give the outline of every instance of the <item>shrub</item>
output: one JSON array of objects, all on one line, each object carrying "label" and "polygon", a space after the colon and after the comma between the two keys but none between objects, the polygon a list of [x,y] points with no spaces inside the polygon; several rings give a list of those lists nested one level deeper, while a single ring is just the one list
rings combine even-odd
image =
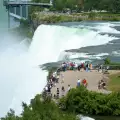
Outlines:
[{"label": "shrub", "polygon": [[96,17],[96,13],[92,12],[91,11],[88,15],[88,18],[91,19],[92,19]]},{"label": "shrub", "polygon": [[29,21],[27,20],[21,19],[20,22],[20,26],[23,27],[28,27],[29,25]]},{"label": "shrub", "polygon": [[70,112],[77,113],[85,114],[98,115],[120,115],[120,93],[116,93],[106,94],[98,93],[90,91],[89,92],[86,88],[82,87],[78,87],[80,88],[73,89],[68,93],[66,97],[61,98],[59,102],[62,109],[66,110]]},{"label": "shrub", "polygon": [[110,64],[110,68],[108,69],[113,70],[120,70],[120,65],[114,65]]}]

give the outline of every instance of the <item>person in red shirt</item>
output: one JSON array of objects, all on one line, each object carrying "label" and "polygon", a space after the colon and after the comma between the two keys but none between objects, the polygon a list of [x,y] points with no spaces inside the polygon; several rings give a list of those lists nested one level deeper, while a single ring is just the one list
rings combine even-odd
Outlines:
[{"label": "person in red shirt", "polygon": [[85,79],[84,78],[82,82],[85,87],[87,87],[87,80]]},{"label": "person in red shirt", "polygon": [[84,63],[83,64],[82,62],[81,67],[84,68]]}]

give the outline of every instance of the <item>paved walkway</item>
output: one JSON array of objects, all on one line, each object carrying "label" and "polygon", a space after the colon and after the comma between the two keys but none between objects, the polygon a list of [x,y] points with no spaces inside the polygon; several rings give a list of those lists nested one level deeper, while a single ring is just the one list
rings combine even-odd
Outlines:
[{"label": "paved walkway", "polygon": [[60,90],[60,96],[61,94],[61,87],[64,86],[66,92],[67,92],[69,83],[73,89],[74,88],[75,88],[77,84],[77,80],[79,79],[83,79],[85,78],[88,82],[88,88],[87,86],[88,90],[89,90],[105,93],[110,93],[110,91],[102,90],[98,90],[98,82],[102,79],[104,78],[102,77],[106,78],[104,77],[106,76],[101,73],[97,71],[93,70],[92,72],[88,72],[84,71],[80,72],[81,71],[71,71],[61,72],[62,75],[63,73],[64,79],[64,83],[62,83],[62,76],[60,75],[59,83],[56,84],[56,87],[53,87],[51,91],[53,93],[51,94],[56,94],[56,89],[59,88]]}]

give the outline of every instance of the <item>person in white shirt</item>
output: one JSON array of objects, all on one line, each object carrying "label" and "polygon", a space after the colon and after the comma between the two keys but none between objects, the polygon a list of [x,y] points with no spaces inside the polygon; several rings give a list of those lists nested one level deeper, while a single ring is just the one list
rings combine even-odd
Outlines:
[{"label": "person in white shirt", "polygon": [[61,83],[64,83],[64,76],[61,72],[61,79],[62,79]]},{"label": "person in white shirt", "polygon": [[77,87],[80,87],[81,81],[79,78],[77,81]]}]

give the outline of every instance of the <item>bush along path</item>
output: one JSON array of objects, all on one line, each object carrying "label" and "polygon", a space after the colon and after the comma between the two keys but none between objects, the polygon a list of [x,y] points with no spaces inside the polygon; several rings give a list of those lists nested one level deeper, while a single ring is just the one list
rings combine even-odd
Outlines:
[{"label": "bush along path", "polygon": [[120,114],[120,93],[114,93],[114,92],[110,94],[104,94],[91,91],[89,91],[85,88],[82,86],[80,87],[79,87],[75,89],[71,89],[69,93],[64,97],[59,100],[59,104],[61,108],[67,111],[74,113],[88,114],[95,115],[108,115],[119,116]]}]

